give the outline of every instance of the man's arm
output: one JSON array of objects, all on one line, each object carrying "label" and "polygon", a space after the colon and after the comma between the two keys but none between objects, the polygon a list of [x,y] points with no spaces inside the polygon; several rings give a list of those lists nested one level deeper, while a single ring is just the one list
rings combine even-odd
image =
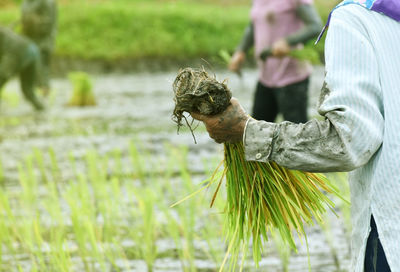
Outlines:
[{"label": "man's arm", "polygon": [[319,34],[322,28],[322,22],[320,17],[314,6],[309,4],[302,4],[297,7],[296,13],[301,19],[304,23],[304,27],[303,27],[298,31],[286,37],[288,44],[292,46],[301,43],[305,43]]},{"label": "man's arm", "polygon": [[237,45],[236,51],[240,51],[246,53],[247,53],[250,48],[254,45],[254,30],[253,25],[251,22],[246,28],[243,35],[242,39],[238,46]]},{"label": "man's arm", "polygon": [[236,50],[231,59],[228,65],[228,68],[232,71],[236,72],[240,74],[241,65],[243,64],[246,58],[246,54],[249,49],[253,46],[254,40],[253,26],[251,22],[245,30],[244,33],[242,40],[236,49]]},{"label": "man's arm", "polygon": [[334,12],[327,36],[325,51],[326,55],[326,72],[325,83],[321,92],[319,112],[325,120],[312,120],[304,124],[296,124],[288,122],[277,124],[251,120],[247,125],[245,139],[246,156],[248,160],[268,161],[272,160],[283,166],[290,168],[311,171],[325,172],[332,171],[349,171],[364,165],[376,152],[382,144],[384,125],[382,95],[380,87],[378,65],[374,51],[363,26],[345,9],[339,9]]}]

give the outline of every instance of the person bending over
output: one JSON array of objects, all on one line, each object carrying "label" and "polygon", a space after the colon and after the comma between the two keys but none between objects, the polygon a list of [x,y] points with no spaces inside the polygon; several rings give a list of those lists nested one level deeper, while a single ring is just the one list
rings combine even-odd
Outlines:
[{"label": "person bending over", "polygon": [[38,48],[32,42],[4,27],[0,27],[0,91],[5,83],[14,76],[18,76],[19,77],[21,89],[24,96],[33,106],[37,110],[42,110],[44,107],[35,94],[35,90],[37,75],[37,71],[40,61],[40,54]]}]

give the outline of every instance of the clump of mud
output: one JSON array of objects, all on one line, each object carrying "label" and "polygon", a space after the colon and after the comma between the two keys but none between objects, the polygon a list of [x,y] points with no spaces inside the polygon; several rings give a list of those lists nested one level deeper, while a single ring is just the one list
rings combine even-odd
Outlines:
[{"label": "clump of mud", "polygon": [[182,124],[182,119],[185,119],[187,125],[190,127],[183,112],[195,112],[207,115],[214,115],[223,112],[229,105],[232,94],[224,82],[220,82],[216,80],[215,76],[211,76],[203,69],[184,68],[186,69],[180,70],[173,84],[175,107],[173,113],[173,119],[178,125],[178,129]]}]

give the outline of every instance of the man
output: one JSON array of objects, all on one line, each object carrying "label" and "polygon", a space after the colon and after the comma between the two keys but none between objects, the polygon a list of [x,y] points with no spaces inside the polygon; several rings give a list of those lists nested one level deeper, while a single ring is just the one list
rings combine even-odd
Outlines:
[{"label": "man", "polygon": [[43,105],[37,98],[35,94],[35,88],[37,72],[37,68],[39,63],[39,52],[36,46],[26,38],[18,35],[6,28],[0,26],[0,90],[6,82],[14,76],[18,74],[20,81],[21,89],[25,97],[33,106],[37,110],[45,109]]},{"label": "man", "polygon": [[[326,66],[325,82],[321,92],[319,110],[324,120],[311,120],[304,124],[285,122],[277,124],[252,119],[243,110],[237,100],[233,99],[225,112],[215,116],[208,116],[192,113],[193,117],[204,122],[211,137],[218,142],[231,142],[244,141],[246,159],[265,162],[273,161],[288,168],[314,172],[350,171],[349,178],[351,193],[353,227],[352,242],[351,271],[360,272],[365,271],[400,272],[400,92],[400,5],[400,1],[384,0],[375,1],[346,1],[332,13],[325,46]],[[359,2],[353,5],[346,4]]]},{"label": "man", "polygon": [[50,67],[51,57],[53,50],[56,33],[57,13],[57,8],[56,1],[52,0],[24,0],[21,7],[22,17],[22,31],[24,35],[32,40],[36,44],[40,51],[41,63],[39,73],[39,84],[45,94],[48,94],[50,87]]}]

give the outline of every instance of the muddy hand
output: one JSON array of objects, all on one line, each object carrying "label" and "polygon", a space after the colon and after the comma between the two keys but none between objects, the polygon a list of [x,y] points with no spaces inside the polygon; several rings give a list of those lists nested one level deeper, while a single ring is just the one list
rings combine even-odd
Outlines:
[{"label": "muddy hand", "polygon": [[239,142],[242,141],[244,131],[247,120],[250,118],[239,103],[237,99],[232,98],[229,105],[225,111],[219,114],[210,116],[211,115],[204,115],[197,113],[191,113],[191,116],[195,119],[202,121],[205,125],[210,137],[218,143],[228,142],[229,143]]}]

